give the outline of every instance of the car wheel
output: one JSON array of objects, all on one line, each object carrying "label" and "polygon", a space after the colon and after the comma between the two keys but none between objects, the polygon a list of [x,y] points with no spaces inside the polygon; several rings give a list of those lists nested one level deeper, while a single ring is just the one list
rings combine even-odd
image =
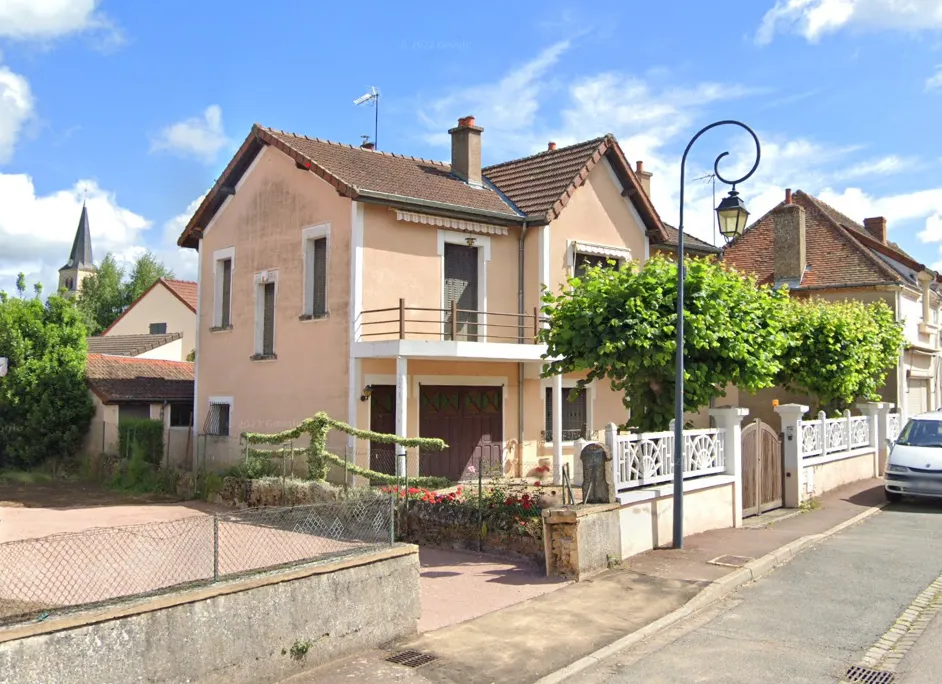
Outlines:
[{"label": "car wheel", "polygon": [[892,492],[888,490],[885,490],[886,500],[891,503],[899,503],[902,499],[902,494],[896,492]]}]

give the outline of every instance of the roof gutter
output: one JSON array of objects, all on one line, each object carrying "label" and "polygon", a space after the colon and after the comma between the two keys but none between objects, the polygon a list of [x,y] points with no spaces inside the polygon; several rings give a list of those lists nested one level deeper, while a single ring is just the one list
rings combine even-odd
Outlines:
[{"label": "roof gutter", "polygon": [[363,189],[355,189],[356,196],[354,199],[367,201],[372,200],[379,203],[390,204],[398,204],[408,207],[420,206],[441,211],[448,211],[465,218],[479,217],[483,216],[503,221],[510,225],[518,225],[527,218],[521,214],[515,215],[487,210],[471,209],[463,206],[388,193]]}]

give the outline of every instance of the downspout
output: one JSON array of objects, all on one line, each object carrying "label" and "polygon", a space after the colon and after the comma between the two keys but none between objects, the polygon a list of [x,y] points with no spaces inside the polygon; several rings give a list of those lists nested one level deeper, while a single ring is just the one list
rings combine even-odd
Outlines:
[{"label": "downspout", "polygon": [[[518,344],[524,344],[525,332],[524,314],[525,310],[525,284],[524,273],[525,255],[524,242],[528,227],[525,220],[522,225],[518,245]],[[523,477],[524,414],[524,362],[518,362],[518,414],[517,449],[517,477]]]}]

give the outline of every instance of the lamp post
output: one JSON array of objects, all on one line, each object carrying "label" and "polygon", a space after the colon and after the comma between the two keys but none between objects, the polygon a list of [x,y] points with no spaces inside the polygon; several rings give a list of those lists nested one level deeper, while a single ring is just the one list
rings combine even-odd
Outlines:
[{"label": "lamp post", "polygon": [[688,153],[695,142],[706,132],[714,128],[725,125],[739,126],[751,135],[756,144],[756,159],[751,169],[742,177],[732,181],[724,178],[718,169],[719,162],[730,153],[724,152],[717,157],[714,163],[714,171],[716,178],[733,188],[716,209],[720,231],[728,240],[743,233],[748,217],[748,213],[735,187],[752,176],[758,166],[761,154],[760,143],[754,131],[743,123],[733,120],[722,120],[702,128],[689,142],[683,154],[680,175],[680,201],[678,231],[678,272],[677,297],[676,359],[673,473],[673,548],[683,549],[683,501],[684,455],[685,447],[683,434],[684,422],[684,285],[685,275],[684,252],[684,221],[685,169]]}]

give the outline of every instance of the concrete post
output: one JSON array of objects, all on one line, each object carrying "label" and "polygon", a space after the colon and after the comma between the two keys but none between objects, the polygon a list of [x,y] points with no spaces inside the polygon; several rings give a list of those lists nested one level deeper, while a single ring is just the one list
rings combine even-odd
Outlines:
[{"label": "concrete post", "polygon": [[800,506],[803,498],[802,481],[803,472],[801,450],[801,435],[800,424],[803,415],[809,410],[808,406],[797,404],[786,404],[775,407],[775,411],[780,415],[782,431],[784,435],[783,449],[784,467],[784,507],[796,508]]},{"label": "concrete post", "polygon": [[617,492],[617,488],[619,484],[619,460],[617,448],[617,444],[618,426],[614,423],[608,423],[605,429],[605,443],[612,457],[612,471],[611,476]]},{"label": "concrete post", "polygon": [[818,412],[817,419],[819,421],[822,439],[822,449],[821,454],[822,456],[828,453],[829,448],[828,437],[827,415],[823,410]]},{"label": "concrete post", "polygon": [[[396,394],[396,435],[403,437],[407,437],[408,376],[408,360],[404,357],[397,357]],[[406,450],[404,446],[396,444],[396,473],[398,478],[406,477],[407,473]]]},{"label": "concrete post", "polygon": [[553,483],[557,485],[561,484],[562,478],[562,445],[563,441],[562,434],[562,375],[557,375],[553,376],[552,396],[552,422],[553,444]]},{"label": "concrete post", "polygon": [[844,422],[843,429],[845,436],[845,444],[846,446],[845,451],[850,451],[852,439],[851,430],[851,413],[849,409],[845,409],[843,413],[843,418]]},{"label": "concrete post", "polygon": [[583,474],[582,461],[580,457],[582,451],[589,442],[589,441],[583,438],[580,438],[574,442],[573,453],[573,464],[571,476],[571,482],[573,486],[581,486],[583,481]]},{"label": "concrete post", "polygon": [[883,409],[888,405],[882,402],[862,402],[855,405],[860,412],[868,418],[869,438],[869,442],[874,451],[873,464],[873,477],[879,477],[881,474],[881,466],[885,459],[884,454],[886,449],[885,444],[885,437],[881,437],[881,414],[888,415],[889,409]]},{"label": "concrete post", "polygon": [[715,420],[717,429],[724,431],[725,469],[727,474],[734,477],[733,510],[733,527],[738,528],[742,526],[743,497],[742,492],[742,421],[749,412],[748,408],[730,407],[709,409],[709,416]]}]

